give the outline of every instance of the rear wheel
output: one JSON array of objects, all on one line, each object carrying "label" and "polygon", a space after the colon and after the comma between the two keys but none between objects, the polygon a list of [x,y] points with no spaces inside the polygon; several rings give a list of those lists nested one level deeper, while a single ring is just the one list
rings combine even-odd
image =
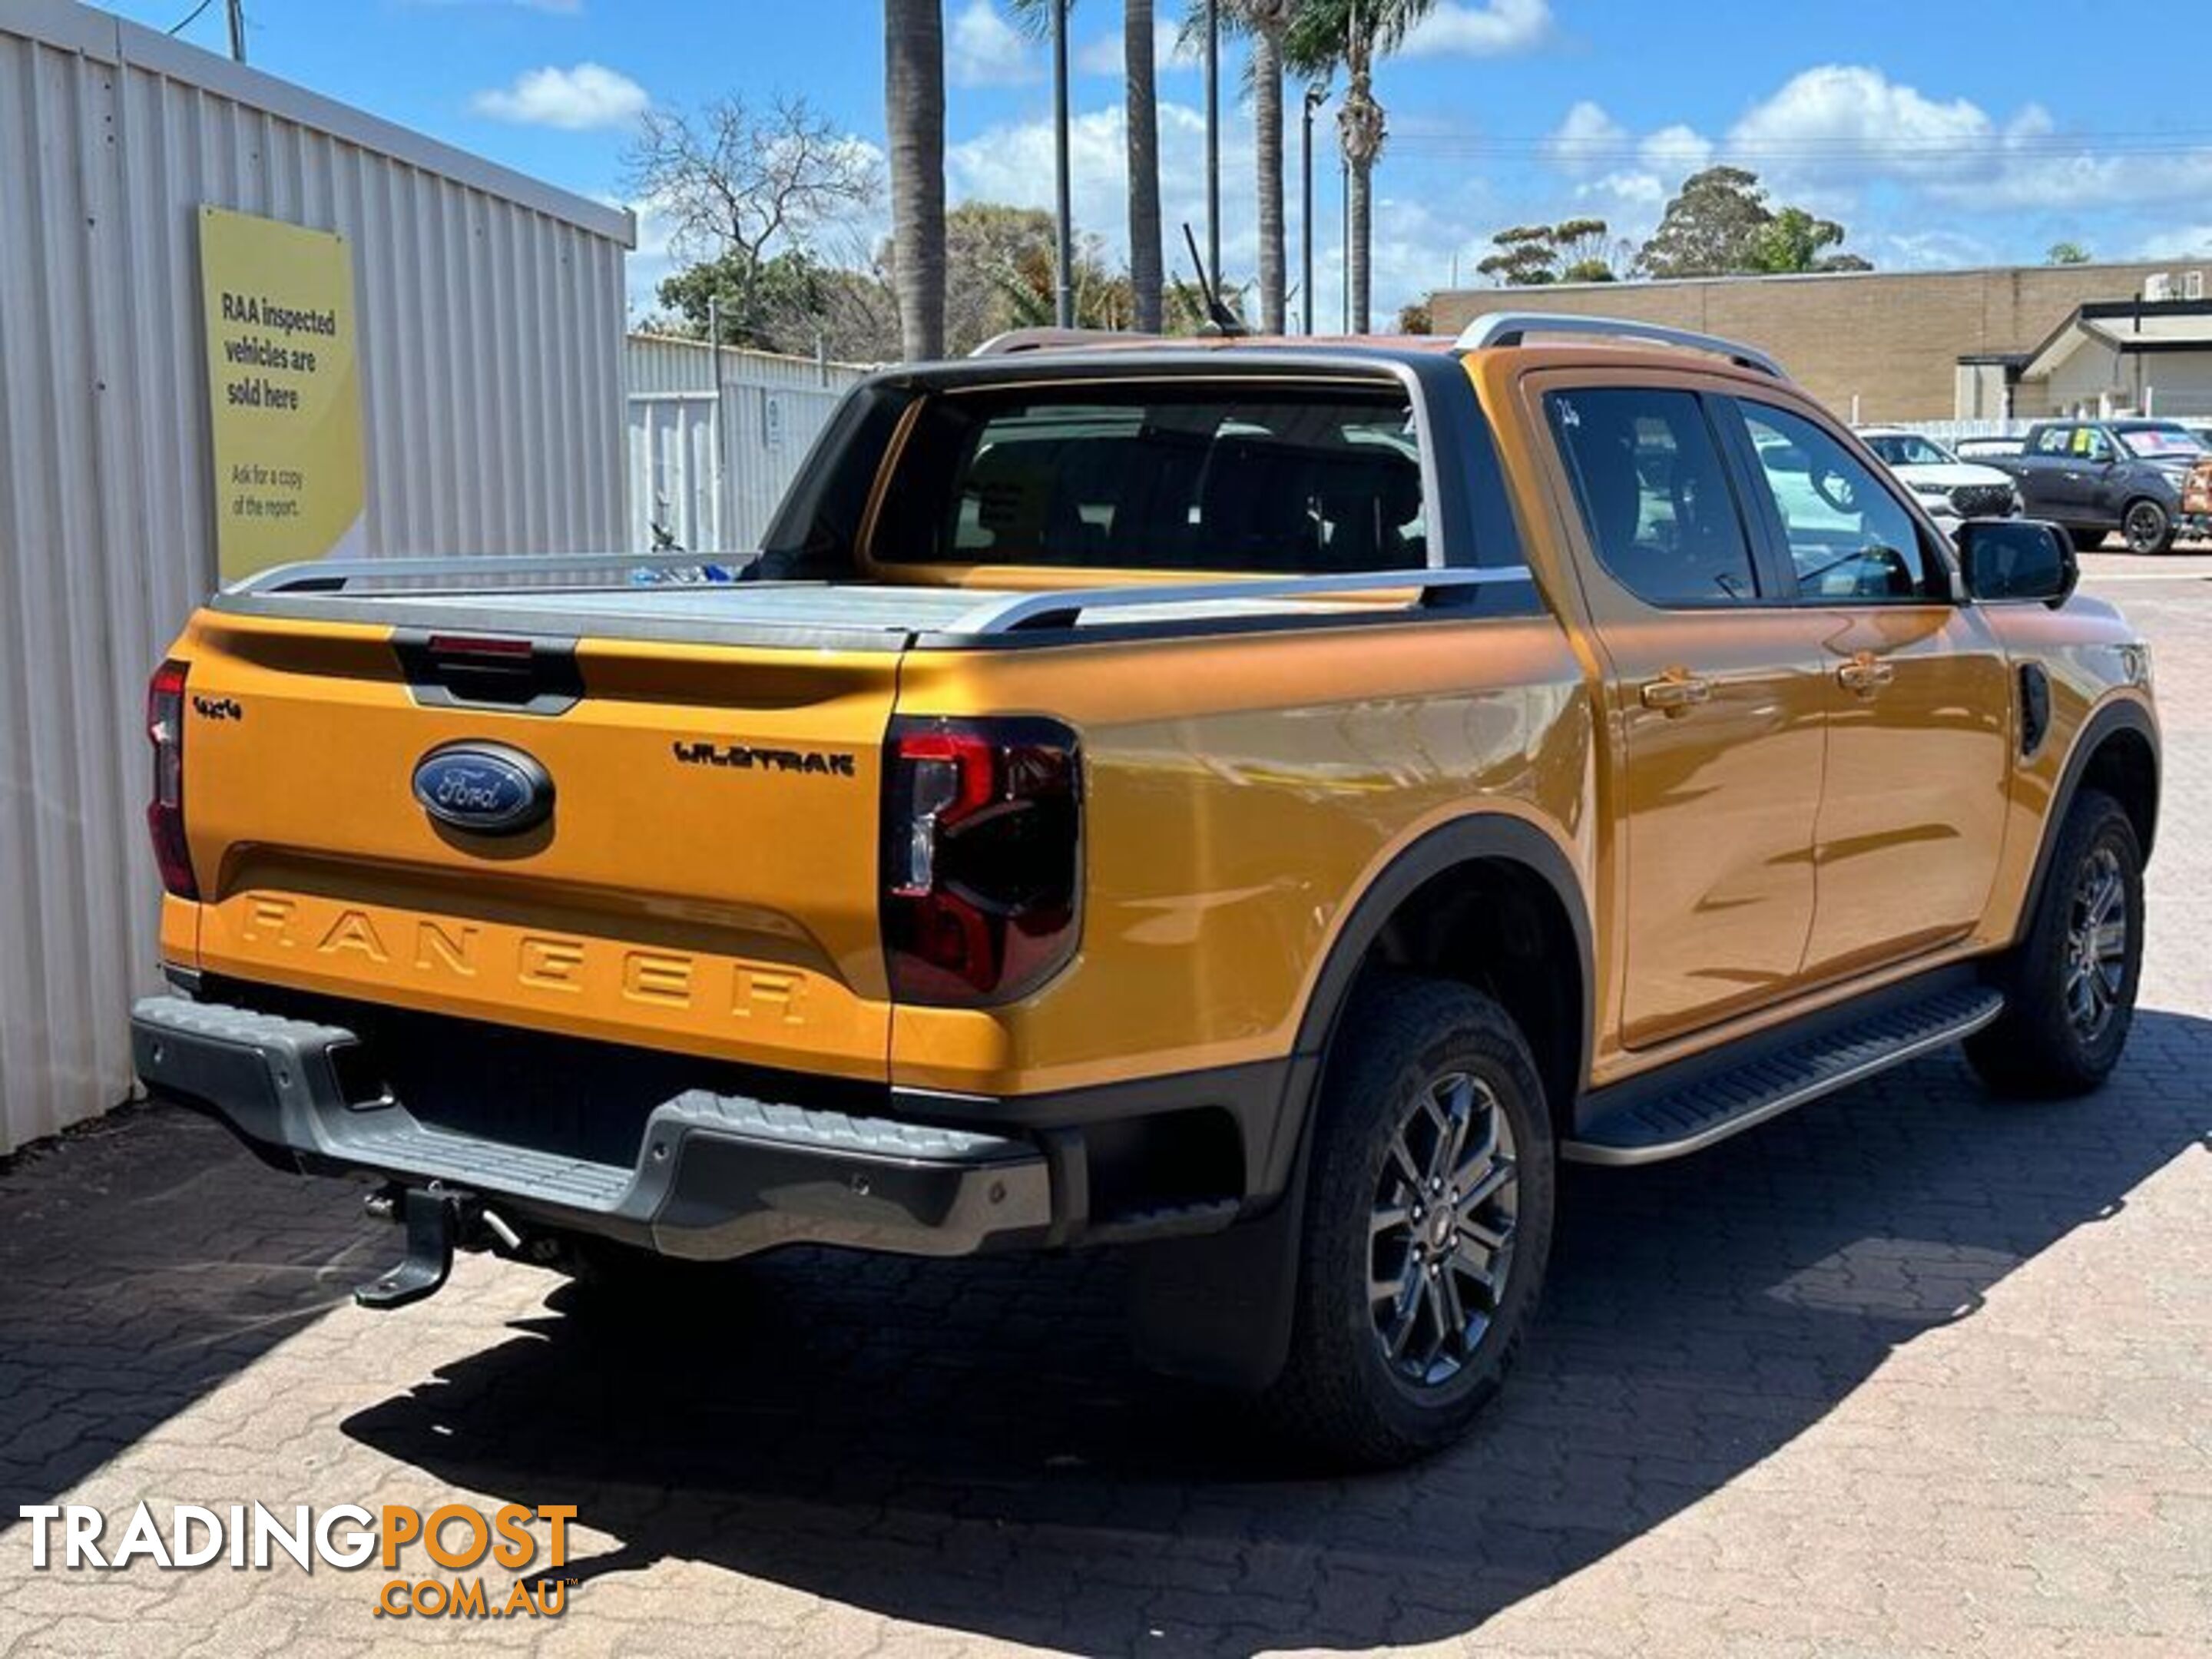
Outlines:
[{"label": "rear wheel", "polygon": [[1316,1111],[1291,1358],[1262,1404],[1285,1437],[1342,1468],[1382,1468],[1405,1462],[1457,1440],[1498,1387],[1516,1352],[1546,1272],[1554,1204],[1554,1160],[1541,1086],[1525,1041],[1509,1016],[1490,998],[1454,982],[1393,975],[1370,982],[1352,1010]]},{"label": "rear wheel", "polygon": [[2176,528],[2171,514],[2158,501],[2143,497],[2130,503],[2124,513],[2121,529],[2130,550],[2142,555],[2162,554],[2171,550],[2176,539]]},{"label": "rear wheel", "polygon": [[2143,915],[2141,851],[2131,821],[2116,799],[2100,790],[2080,793],[2062,829],[2035,916],[2005,969],[2006,1010],[1999,1019],[1966,1042],[1967,1056],[1985,1081],[2002,1093],[2050,1097],[2082,1094],[2101,1085],[2118,1061],[2130,1029],[2140,972]]}]

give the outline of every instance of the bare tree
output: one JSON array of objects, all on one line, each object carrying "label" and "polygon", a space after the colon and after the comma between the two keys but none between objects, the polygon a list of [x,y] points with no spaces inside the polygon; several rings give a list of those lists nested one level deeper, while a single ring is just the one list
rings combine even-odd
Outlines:
[{"label": "bare tree", "polygon": [[649,109],[623,155],[624,185],[670,222],[673,251],[688,258],[726,259],[733,269],[736,306],[748,313],[763,265],[777,252],[808,252],[817,232],[848,222],[878,200],[882,183],[872,153],[799,97],[780,97],[763,108],[734,96],[706,103],[696,114],[677,110]]}]

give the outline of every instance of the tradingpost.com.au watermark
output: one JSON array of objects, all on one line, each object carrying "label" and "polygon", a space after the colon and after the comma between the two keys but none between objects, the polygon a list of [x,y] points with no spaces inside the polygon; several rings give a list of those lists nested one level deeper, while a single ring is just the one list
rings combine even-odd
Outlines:
[{"label": "tradingpost.com.au watermark", "polygon": [[[447,1504],[425,1512],[404,1505],[294,1507],[288,1518],[258,1502],[216,1507],[181,1503],[167,1507],[165,1527],[153,1505],[141,1501],[118,1530],[98,1507],[77,1504],[26,1504],[17,1516],[27,1524],[32,1570],[132,1570],[143,1561],[150,1571],[195,1570],[223,1565],[234,1571],[271,1571],[284,1557],[308,1573],[319,1565],[348,1573],[376,1565],[385,1576],[373,1595],[376,1617],[559,1617],[573,1578],[559,1575],[567,1556],[567,1529],[577,1506],[505,1504],[488,1512],[465,1504]],[[545,1565],[538,1566],[540,1545],[535,1525],[545,1527]],[[503,1584],[494,1568],[515,1576]]]}]

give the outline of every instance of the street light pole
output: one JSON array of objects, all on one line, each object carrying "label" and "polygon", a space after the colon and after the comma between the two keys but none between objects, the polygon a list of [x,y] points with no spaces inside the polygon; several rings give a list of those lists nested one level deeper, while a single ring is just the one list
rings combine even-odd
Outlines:
[{"label": "street light pole", "polygon": [[1219,32],[1218,0],[1206,0],[1205,43],[1206,216],[1208,280],[1218,285],[1221,281],[1218,64]]},{"label": "street light pole", "polygon": [[1073,328],[1077,321],[1073,274],[1072,194],[1070,163],[1069,94],[1069,67],[1066,25],[1069,0],[1053,0],[1053,40],[1054,88],[1056,191],[1056,321],[1061,328]]},{"label": "street light pole", "polygon": [[1301,167],[1301,303],[1305,333],[1310,337],[1317,332],[1313,253],[1314,241],[1313,222],[1314,198],[1312,155],[1313,124],[1316,109],[1328,95],[1328,88],[1321,82],[1311,82],[1305,88],[1303,106]]},{"label": "street light pole", "polygon": [[227,7],[231,55],[235,61],[242,64],[246,62],[243,0],[228,0]]}]

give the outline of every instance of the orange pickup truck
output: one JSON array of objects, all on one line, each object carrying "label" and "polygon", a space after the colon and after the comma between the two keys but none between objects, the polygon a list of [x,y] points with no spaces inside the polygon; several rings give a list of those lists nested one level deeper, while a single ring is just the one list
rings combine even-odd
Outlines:
[{"label": "orange pickup truck", "polygon": [[1456,341],[1133,343],[1024,335],[963,362],[891,369],[852,392],[737,580],[685,582],[634,556],[298,565],[226,589],[194,617],[150,690],[167,994],[135,1009],[137,1064],[149,1091],[212,1110],[282,1168],[362,1174],[407,1243],[361,1299],[395,1306],[437,1288],[457,1247],[591,1273],[813,1243],[938,1255],[1014,1248],[1127,1247],[1139,1348],[1164,1368],[1249,1391],[1285,1430],[1352,1466],[1407,1459],[1457,1436],[1507,1370],[1543,1282],[1560,1159],[1626,1164],[1680,1155],[1954,1040],[2004,1091],[2063,1095],[2093,1089],[2116,1065],[2132,1018],[2160,769],[2146,647],[2112,607],[2080,595],[2067,537],[2033,521],[1969,521],[1953,544],[1852,436],[1755,351],[1723,340],[1602,319],[1494,315]]}]

